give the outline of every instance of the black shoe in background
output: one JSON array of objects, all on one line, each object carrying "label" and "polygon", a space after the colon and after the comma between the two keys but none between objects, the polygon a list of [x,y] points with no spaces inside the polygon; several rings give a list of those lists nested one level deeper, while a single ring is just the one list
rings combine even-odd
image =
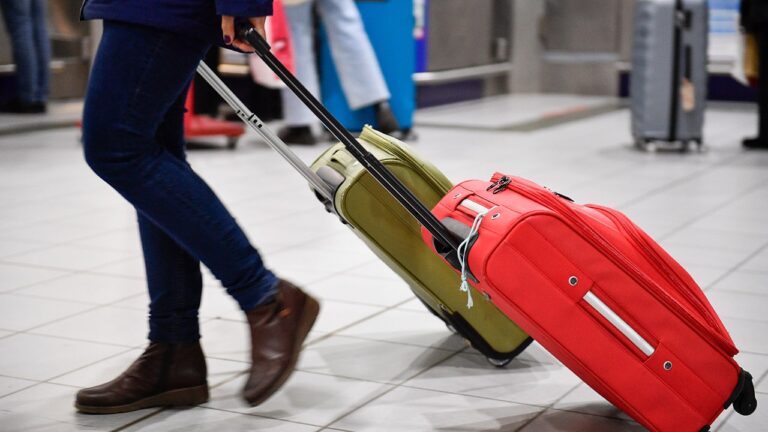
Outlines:
[{"label": "black shoe in background", "polygon": [[290,126],[279,130],[277,134],[279,138],[287,144],[302,145],[314,145],[317,143],[317,139],[313,134],[311,128],[308,126]]},{"label": "black shoe in background", "polygon": [[400,126],[388,102],[381,102],[375,105],[377,125],[377,130],[387,135],[400,130]]},{"label": "black shoe in background", "polygon": [[747,149],[764,150],[768,150],[768,140],[760,137],[755,138],[751,138],[745,139],[742,142],[743,147]]},{"label": "black shoe in background", "polygon": [[45,113],[47,109],[46,104],[41,102],[31,102],[33,103],[25,102],[15,99],[4,105],[0,109],[0,113],[19,114],[36,114]]}]

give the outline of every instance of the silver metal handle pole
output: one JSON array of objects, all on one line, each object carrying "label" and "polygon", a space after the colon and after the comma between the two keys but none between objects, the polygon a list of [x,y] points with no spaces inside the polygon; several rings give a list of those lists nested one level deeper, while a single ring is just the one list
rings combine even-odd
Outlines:
[{"label": "silver metal handle pole", "polygon": [[203,60],[198,66],[197,71],[211,86],[235,111],[241,119],[266,140],[267,144],[285,158],[310,184],[318,193],[330,203],[334,203],[333,189],[314,172],[272,131],[229,89]]}]

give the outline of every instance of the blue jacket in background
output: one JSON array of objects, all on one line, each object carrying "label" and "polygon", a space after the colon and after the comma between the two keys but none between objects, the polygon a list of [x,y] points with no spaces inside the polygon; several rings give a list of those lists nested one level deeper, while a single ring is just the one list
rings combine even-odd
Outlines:
[{"label": "blue jacket in background", "polygon": [[215,44],[220,44],[222,37],[220,15],[228,15],[239,17],[246,17],[267,16],[272,14],[272,0],[84,0],[81,19],[100,19],[118,21],[144,25],[205,39]]}]

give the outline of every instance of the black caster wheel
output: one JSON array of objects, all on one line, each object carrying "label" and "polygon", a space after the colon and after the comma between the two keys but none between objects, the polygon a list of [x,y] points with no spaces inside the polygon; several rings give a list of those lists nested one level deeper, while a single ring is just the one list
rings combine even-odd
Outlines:
[{"label": "black caster wheel", "polygon": [[513,359],[497,359],[489,357],[485,358],[489,363],[495,367],[499,368],[503,368],[509,364],[512,360]]},{"label": "black caster wheel", "polygon": [[227,149],[232,150],[236,149],[239,139],[239,137],[228,137],[227,140]]}]

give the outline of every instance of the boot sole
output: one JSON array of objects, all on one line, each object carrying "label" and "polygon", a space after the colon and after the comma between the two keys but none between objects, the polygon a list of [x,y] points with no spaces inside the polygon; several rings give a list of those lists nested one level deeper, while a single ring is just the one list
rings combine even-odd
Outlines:
[{"label": "boot sole", "polygon": [[79,412],[87,414],[112,414],[130,412],[148,408],[174,406],[194,406],[207,402],[209,398],[209,394],[207,385],[201,385],[201,386],[185,388],[167,391],[156,395],[145,398],[129,404],[113,406],[92,406],[82,405],[76,402],[75,407]]},{"label": "boot sole", "polygon": [[307,294],[307,300],[304,305],[302,312],[302,320],[299,324],[298,330],[299,336],[294,347],[294,354],[287,368],[278,378],[262,395],[257,398],[251,399],[245,397],[246,402],[253,407],[261,404],[269,398],[284,384],[294,371],[304,342],[314,324],[319,313],[320,307],[319,302]]}]

